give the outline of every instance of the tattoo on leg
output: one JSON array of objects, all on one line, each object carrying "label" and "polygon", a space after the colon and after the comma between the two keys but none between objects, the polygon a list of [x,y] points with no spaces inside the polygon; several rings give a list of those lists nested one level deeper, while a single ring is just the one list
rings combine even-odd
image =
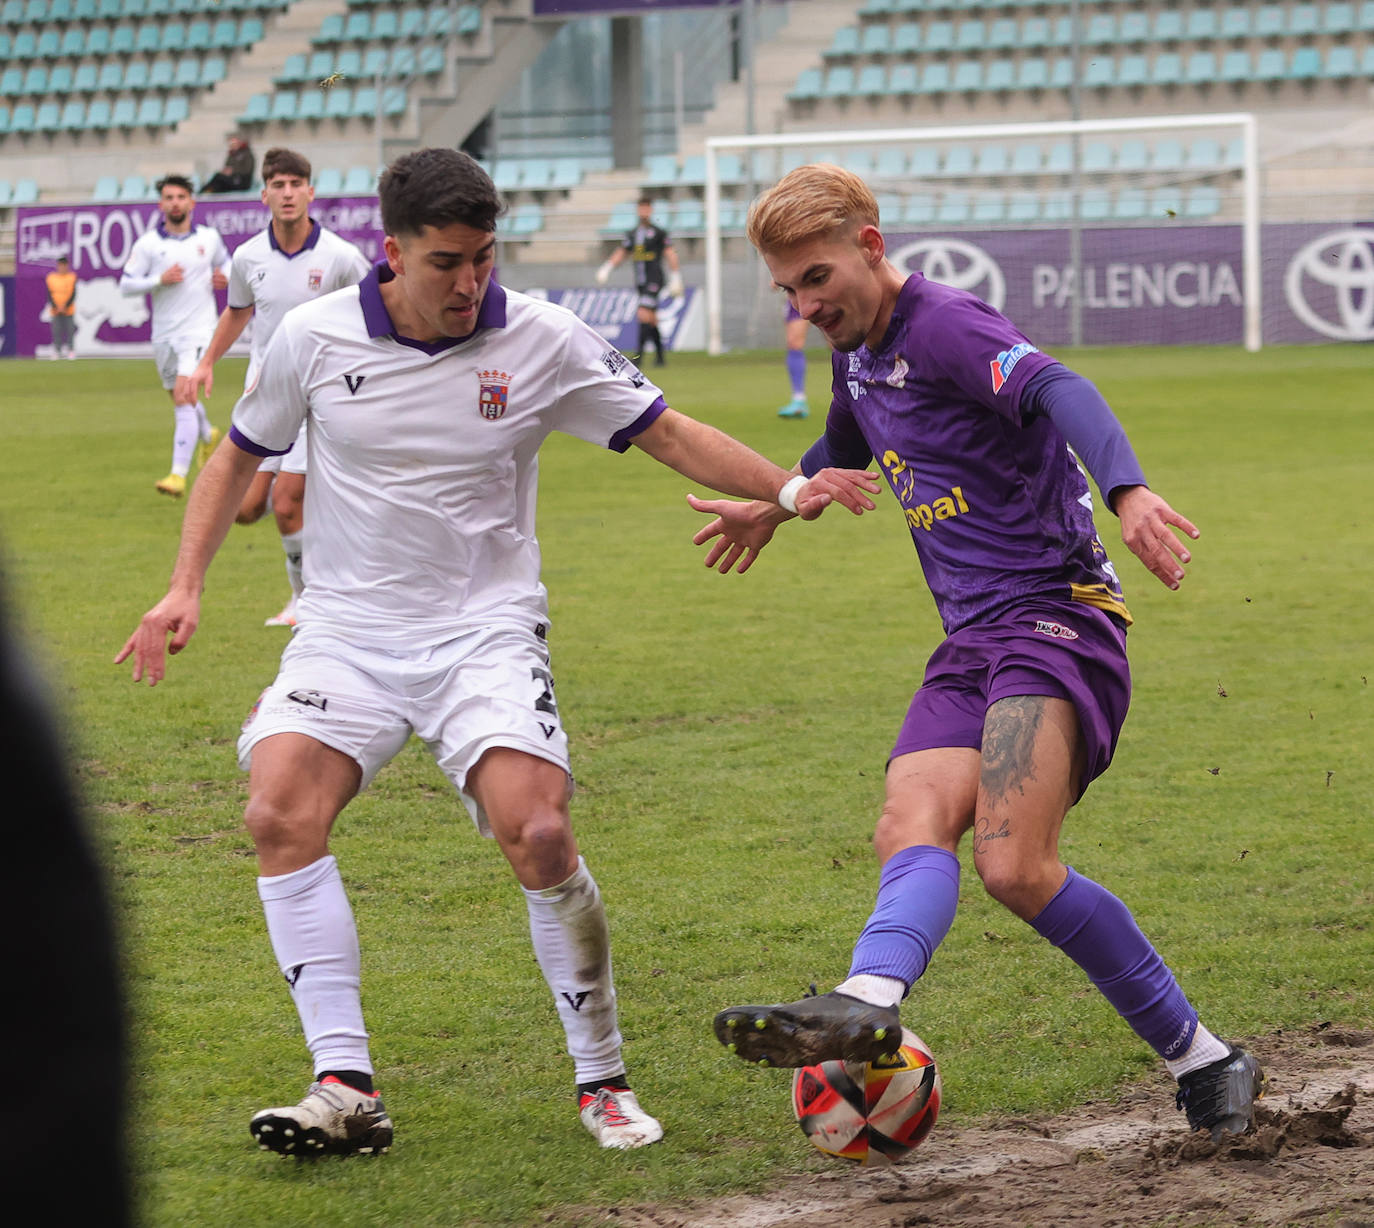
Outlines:
[{"label": "tattoo on leg", "polygon": [[997,702],[989,711],[983,737],[981,784],[984,791],[990,798],[1006,799],[1014,789],[1017,794],[1024,794],[1024,782],[1034,779],[1033,764],[1033,751],[1043,718],[1047,700],[1040,696],[1025,696],[1005,699]]},{"label": "tattoo on leg", "polygon": [[996,830],[992,829],[992,820],[986,817],[977,819],[974,830],[973,845],[975,855],[981,854],[990,841],[1009,838],[1011,834],[1009,820],[1004,818]]}]

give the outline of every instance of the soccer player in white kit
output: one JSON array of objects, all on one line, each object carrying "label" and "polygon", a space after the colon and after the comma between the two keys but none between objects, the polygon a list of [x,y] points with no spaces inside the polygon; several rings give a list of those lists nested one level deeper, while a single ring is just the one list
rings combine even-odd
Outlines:
[{"label": "soccer player in white kit", "polygon": [[[311,219],[309,209],[314,197],[309,160],[294,150],[273,147],[263,156],[261,198],[272,216],[268,228],[239,246],[232,256],[228,301],[208,347],[191,376],[197,395],[213,393],[213,365],[225,354],[250,321],[254,321],[245,387],[252,385],[268,343],[289,308],[360,281],[371,267],[358,247]],[[286,455],[265,457],[239,511],[237,523],[253,523],[263,515],[270,501],[282,542],[291,597],[281,612],[265,620],[268,626],[295,626],[297,601],[303,588],[303,508],[307,453],[304,424]]]},{"label": "soccer player in white kit", "polygon": [[135,241],[119,282],[120,293],[131,297],[149,294],[152,300],[154,357],[163,386],[172,396],[175,419],[171,472],[155,484],[158,491],[172,497],[182,496],[199,447],[202,462],[218,441],[219,431],[211,426],[204,405],[198,400],[190,378],[214,331],[216,318],[214,291],[227,288],[229,256],[221,235],[213,227],[193,224],[194,198],[191,180],[172,173],[157,182],[162,220]]},{"label": "soccer player in white kit", "polygon": [[360,1000],[360,955],[354,919],[327,839],[336,816],[414,732],[426,743],[483,834],[494,836],[524,892],[535,954],[557,1006],[574,1067],[581,1121],[603,1147],[633,1148],[657,1142],[663,1131],[629,1090],[618,1025],[607,925],[600,892],[578,851],[568,812],[573,778],[550,665],[548,607],[534,525],[538,449],[554,429],[621,452],[633,444],[692,480],[743,497],[774,500],[810,520],[835,500],[858,512],[878,480],[860,471],[824,469],[809,479],[792,475],[719,431],[669,409],[656,386],[571,311],[500,287],[492,277],[500,199],[487,173],[461,151],[435,148],[404,155],[384,173],[379,187],[386,259],[359,284],[289,311],[268,346],[255,382],[237,405],[229,438],[210,459],[189,502],[170,590],[144,617],[115,660],[133,659],[133,678],[155,684],[196,628],[205,573],[264,454],[285,453],[306,422],[312,472],[305,492],[311,567],[299,625],[284,653],[279,674],[243,727],[238,754],[251,776],[245,820],[259,859],[258,887],[276,960],[289,984],[314,1062],[314,1081],[301,1104],[259,1111],[249,1128],[264,1149],[295,1155],[371,1153],[390,1146],[393,1126],[377,1090]]}]

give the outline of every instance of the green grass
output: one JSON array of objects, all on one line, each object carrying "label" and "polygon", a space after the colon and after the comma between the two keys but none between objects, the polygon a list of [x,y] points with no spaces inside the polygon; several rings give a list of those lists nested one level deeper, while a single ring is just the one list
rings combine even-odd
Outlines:
[{"label": "green grass", "polygon": [[[182,507],[153,493],[170,448],[170,412],[148,361],[5,364],[0,536],[22,623],[68,723],[74,763],[119,899],[134,1016],[135,1153],[143,1219],[148,1225],[347,1222],[370,1225],[567,1224],[598,1218],[605,1208],[757,1190],[787,1172],[827,1168],[790,1123],[786,1075],[735,1064],[710,1037],[709,1017],[730,1002],[782,999],[841,978],[877,881],[868,841],[881,799],[884,757],[939,627],[890,495],[875,516],[787,526],[749,576],[718,577],[702,568],[684,481],[633,450],[623,458],[556,436],[542,454],[540,530],[552,603],[554,664],[579,784],[573,820],[610,911],[628,1061],[638,1090],[669,1130],[663,1145],[630,1155],[599,1153],[577,1125],[557,1018],[529,951],[522,902],[498,850],[480,838],[424,751],[413,743],[341,817],[334,842],[362,932],[368,1026],[399,1141],[384,1160],[296,1165],[257,1153],[245,1128],[251,1110],[296,1099],[309,1077],[307,1057],[260,920],[233,745],[241,718],[273,674],[285,633],[260,626],[286,591],[280,548],[271,524],[234,529],[211,572],[200,631],[159,688],[134,687],[111,657],[167,579]],[[1066,822],[1064,857],[1128,901],[1214,1029],[1240,1038],[1325,1020],[1368,1025],[1374,864],[1368,841],[1372,767],[1370,350],[1329,347],[1267,350],[1085,350],[1069,360],[1100,384],[1127,426],[1156,488],[1203,529],[1184,589],[1170,594],[1127,555],[1109,516],[1102,523],[1134,612],[1135,701],[1115,764]],[[945,1074],[945,1126],[1074,1105],[1154,1069],[1154,1060],[1068,962],[983,895],[966,865],[959,919],[905,1015],[932,1046]],[[780,354],[676,357],[662,379],[670,401],[790,465],[820,425],[777,420],[786,389]],[[223,426],[242,366],[225,363],[212,416]],[[826,363],[812,360],[812,403],[822,402]]]}]

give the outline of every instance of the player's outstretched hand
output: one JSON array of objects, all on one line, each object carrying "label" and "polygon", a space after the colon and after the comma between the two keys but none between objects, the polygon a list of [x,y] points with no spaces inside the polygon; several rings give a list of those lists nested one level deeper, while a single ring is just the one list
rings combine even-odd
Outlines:
[{"label": "player's outstretched hand", "polygon": [[213,366],[203,361],[198,364],[189,378],[191,387],[190,391],[195,401],[209,398],[213,390]]},{"label": "player's outstretched hand", "polygon": [[839,503],[857,516],[877,506],[870,496],[881,490],[881,481],[875,474],[861,470],[824,468],[811,477],[796,498],[798,514],[803,520],[813,520],[832,502]]},{"label": "player's outstretched hand", "polygon": [[739,574],[747,571],[770,540],[778,524],[782,523],[790,515],[773,503],[762,501],[744,502],[727,499],[704,500],[690,494],[686,498],[693,509],[716,518],[694,535],[693,541],[696,546],[712,542],[704,561],[706,567],[718,569],[724,575],[737,567]]},{"label": "player's outstretched hand", "polygon": [[1177,590],[1185,574],[1183,565],[1191,562],[1191,553],[1172,529],[1179,529],[1190,538],[1197,539],[1201,533],[1190,521],[1172,509],[1166,501],[1145,486],[1134,486],[1125,489],[1115,497],[1114,508],[1121,522],[1122,538],[1126,545],[1159,580],[1172,590]]},{"label": "player's outstretched hand", "polygon": [[164,677],[166,671],[164,649],[174,655],[185,647],[198,625],[199,599],[170,593],[143,616],[138,627],[115,657],[114,663],[118,664],[133,656],[132,678],[135,683],[145,680],[153,687]]}]

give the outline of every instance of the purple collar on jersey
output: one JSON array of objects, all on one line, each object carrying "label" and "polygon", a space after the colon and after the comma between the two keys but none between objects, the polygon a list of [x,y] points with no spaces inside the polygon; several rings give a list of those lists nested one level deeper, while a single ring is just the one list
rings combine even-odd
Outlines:
[{"label": "purple collar on jersey", "polygon": [[490,279],[478,313],[476,324],[472,332],[462,337],[446,338],[433,342],[422,342],[398,334],[386,308],[381,293],[381,284],[393,280],[395,275],[386,260],[377,263],[369,274],[359,283],[360,301],[369,336],[374,338],[391,335],[397,342],[431,354],[436,354],[463,343],[485,328],[501,328],[506,326],[506,294],[494,277]]},{"label": "purple collar on jersey", "polygon": [[185,233],[173,233],[166,230],[165,219],[159,221],[156,228],[158,234],[167,239],[177,241],[183,241],[193,236],[197,228],[193,222]]},{"label": "purple collar on jersey", "polygon": [[275,231],[270,223],[266,229],[269,239],[269,245],[271,249],[280,253],[288,260],[314,248],[318,242],[321,231],[320,223],[311,218],[311,228],[308,238],[301,248],[294,252],[288,253],[281,248],[276,238]]}]

